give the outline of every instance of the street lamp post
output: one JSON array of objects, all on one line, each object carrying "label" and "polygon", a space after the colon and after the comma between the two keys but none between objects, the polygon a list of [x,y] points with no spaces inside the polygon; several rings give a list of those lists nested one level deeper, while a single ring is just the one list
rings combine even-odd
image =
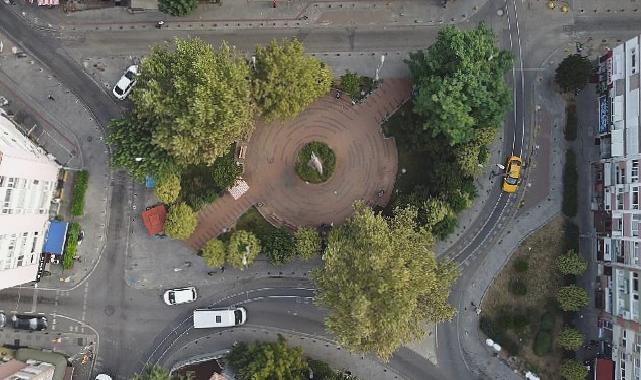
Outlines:
[{"label": "street lamp post", "polygon": [[379,79],[379,73],[383,66],[385,59],[385,55],[381,55],[380,58],[380,62],[378,66],[377,67],[375,77],[375,81],[378,81]]}]

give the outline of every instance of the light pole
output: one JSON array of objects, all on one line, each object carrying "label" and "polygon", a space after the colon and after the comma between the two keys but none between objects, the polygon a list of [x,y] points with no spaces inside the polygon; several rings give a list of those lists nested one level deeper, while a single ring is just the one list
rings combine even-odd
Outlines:
[{"label": "light pole", "polygon": [[385,59],[385,55],[381,55],[380,58],[380,62],[378,66],[377,67],[375,77],[375,81],[377,81],[378,83],[379,77],[379,73],[383,66]]},{"label": "light pole", "polygon": [[242,270],[244,270],[247,265],[247,257],[249,253],[249,246],[247,245],[243,254],[242,261]]}]

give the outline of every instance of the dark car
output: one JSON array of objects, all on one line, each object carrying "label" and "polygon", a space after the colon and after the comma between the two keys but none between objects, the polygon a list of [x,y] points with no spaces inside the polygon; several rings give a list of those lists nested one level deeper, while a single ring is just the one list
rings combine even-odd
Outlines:
[{"label": "dark car", "polygon": [[47,318],[43,316],[23,315],[17,314],[12,316],[12,322],[13,328],[18,329],[35,331],[39,331],[47,329]]}]

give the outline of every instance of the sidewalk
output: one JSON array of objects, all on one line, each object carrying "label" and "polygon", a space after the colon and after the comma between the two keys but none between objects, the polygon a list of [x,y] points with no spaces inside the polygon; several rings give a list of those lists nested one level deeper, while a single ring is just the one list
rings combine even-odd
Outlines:
[{"label": "sidewalk", "polygon": [[78,285],[84,277],[88,275],[96,263],[105,244],[105,229],[109,212],[110,175],[108,148],[103,142],[103,132],[82,102],[53,76],[29,57],[19,59],[11,53],[11,42],[5,37],[0,35],[0,40],[4,41],[4,53],[0,54],[0,94],[6,97],[11,103],[6,108],[18,115],[26,133],[31,132],[30,136],[48,151],[52,153],[61,164],[72,171],[83,169],[89,170],[89,181],[85,205],[85,215],[74,220],[80,224],[85,233],[85,239],[78,249],[78,254],[82,259],[82,263],[76,263],[72,270],[63,271],[61,265],[52,265],[52,275],[42,278],[38,287],[68,289]]},{"label": "sidewalk", "polygon": [[49,9],[29,4],[21,0],[17,0],[15,5],[7,7],[28,20],[33,25],[50,31],[61,30],[89,31],[134,29],[136,25],[145,28],[154,28],[157,21],[164,20],[166,28],[180,30],[232,29],[266,27],[301,27],[310,26],[317,27],[371,25],[434,25],[446,22],[465,22],[485,4],[488,0],[458,1],[450,1],[446,9],[441,6],[439,1],[406,0],[400,1],[366,0],[344,1],[323,0],[313,1],[277,1],[277,7],[273,8],[271,1],[245,0],[225,0],[222,5],[201,3],[193,14],[183,17],[172,17],[157,11],[148,11],[132,14],[123,7],[114,7],[65,13],[62,6]]}]

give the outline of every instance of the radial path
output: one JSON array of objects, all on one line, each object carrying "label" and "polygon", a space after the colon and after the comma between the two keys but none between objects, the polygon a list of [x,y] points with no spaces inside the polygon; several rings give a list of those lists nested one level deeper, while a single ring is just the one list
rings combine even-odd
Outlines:
[{"label": "radial path", "polygon": [[[318,226],[324,223],[341,223],[353,213],[352,204],[357,200],[362,200],[371,205],[384,205],[389,201],[396,175],[397,165],[397,153],[394,140],[383,135],[380,124],[410,97],[410,82],[403,79],[385,79],[381,86],[361,104],[353,105],[345,97],[338,99],[332,96],[322,97],[292,121],[268,123],[259,122],[247,147],[244,177],[251,189],[238,201],[226,194],[200,211],[198,228],[186,243],[197,250],[208,240],[217,236],[225,228],[231,227],[242,214],[253,205],[259,205],[258,209],[271,224],[293,228],[304,225]],[[296,175],[294,167],[297,154],[304,145],[312,141],[319,141],[327,144],[336,153],[336,168],[331,178],[320,184],[307,184]]]}]

